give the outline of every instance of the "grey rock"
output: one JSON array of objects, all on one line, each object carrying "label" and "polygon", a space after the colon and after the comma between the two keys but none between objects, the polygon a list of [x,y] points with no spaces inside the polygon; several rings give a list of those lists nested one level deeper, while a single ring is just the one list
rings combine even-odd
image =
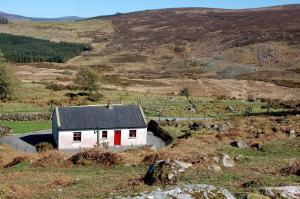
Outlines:
[{"label": "grey rock", "polygon": [[246,148],[247,146],[247,144],[243,141],[234,141],[229,144],[233,147],[242,148]]},{"label": "grey rock", "polygon": [[278,197],[286,199],[299,199],[300,193],[300,186],[285,186],[283,187],[267,187],[262,189],[263,192],[267,195],[273,198]]},{"label": "grey rock", "polygon": [[124,197],[124,199],[176,199],[191,199],[195,198],[194,194],[197,193],[197,197],[209,199],[211,198],[230,199],[235,199],[235,198],[227,189],[219,188],[216,187],[212,185],[198,184],[194,184],[190,185],[186,185],[178,186],[164,190],[162,190],[158,189],[149,193],[145,193],[143,192],[138,195],[140,196],[130,197]]},{"label": "grey rock", "polygon": [[292,129],[287,130],[286,133],[290,136],[288,137],[295,138],[296,136],[296,131]]},{"label": "grey rock", "polygon": [[190,163],[180,161],[176,160],[175,163],[184,170],[185,170],[192,166],[192,164]]},{"label": "grey rock", "polygon": [[223,154],[221,158],[221,162],[223,167],[229,168],[230,167],[234,167],[235,165],[235,163],[233,159],[231,158],[230,157],[228,154]]}]

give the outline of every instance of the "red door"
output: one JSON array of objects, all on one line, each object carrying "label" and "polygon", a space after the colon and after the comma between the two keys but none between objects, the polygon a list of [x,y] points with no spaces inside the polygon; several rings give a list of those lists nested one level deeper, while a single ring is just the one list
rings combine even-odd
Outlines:
[{"label": "red door", "polygon": [[118,130],[116,132],[115,130],[114,139],[114,145],[121,145],[121,132],[122,131]]}]

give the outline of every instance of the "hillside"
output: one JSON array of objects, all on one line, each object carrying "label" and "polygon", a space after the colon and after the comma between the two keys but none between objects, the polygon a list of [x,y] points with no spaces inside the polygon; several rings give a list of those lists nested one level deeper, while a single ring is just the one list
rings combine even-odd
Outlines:
[{"label": "hillside", "polygon": [[76,16],[70,16],[55,18],[39,18],[29,17],[13,14],[11,14],[3,12],[0,11],[0,16],[9,18],[8,19],[8,20],[13,21],[45,21],[60,22],[64,22],[72,21],[81,20],[84,19]]},{"label": "hillside", "polygon": [[[197,8],[187,8],[154,10],[100,17],[76,22],[41,22],[23,21],[1,26],[0,32],[56,41],[87,43],[92,45],[93,50],[70,60],[64,64],[39,64],[19,65],[15,66],[18,74],[30,73],[29,76],[20,75],[20,79],[25,82],[32,81],[53,81],[53,77],[57,76],[57,71],[52,73],[50,69],[63,70],[67,68],[75,71],[81,66],[90,66],[102,74],[102,88],[120,90],[144,92],[152,92],[156,94],[177,94],[179,90],[186,87],[191,89],[192,93],[199,96],[226,96],[240,98],[246,98],[250,95],[265,98],[277,98],[292,99],[300,97],[300,75],[299,70],[300,64],[300,5],[289,5],[267,8],[244,10],[232,10]],[[32,73],[37,67],[47,74],[42,79],[40,73]],[[155,79],[155,87],[150,82]],[[69,84],[71,80],[60,83]]]}]

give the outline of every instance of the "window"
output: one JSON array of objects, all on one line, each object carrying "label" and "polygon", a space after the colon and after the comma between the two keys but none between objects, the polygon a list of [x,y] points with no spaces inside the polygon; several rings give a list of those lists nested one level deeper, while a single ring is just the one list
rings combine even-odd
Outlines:
[{"label": "window", "polygon": [[129,138],[136,138],[136,130],[130,130],[129,133]]},{"label": "window", "polygon": [[107,131],[102,131],[102,139],[107,139]]},{"label": "window", "polygon": [[74,132],[73,135],[73,141],[77,142],[81,142],[81,132]]}]

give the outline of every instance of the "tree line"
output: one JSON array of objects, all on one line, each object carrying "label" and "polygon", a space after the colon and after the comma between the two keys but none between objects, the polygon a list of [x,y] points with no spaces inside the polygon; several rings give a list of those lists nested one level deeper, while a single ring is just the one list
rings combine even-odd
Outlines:
[{"label": "tree line", "polygon": [[69,59],[74,57],[80,55],[81,52],[91,50],[91,46],[85,44],[81,44],[65,42],[52,42],[48,40],[37,39],[29,37],[12,35],[3,33],[0,33],[0,49],[6,61],[16,63],[22,63],[45,62],[49,62],[64,63]]},{"label": "tree line", "polygon": [[8,17],[0,16],[0,24],[8,24],[9,22],[10,21],[6,18]]}]

